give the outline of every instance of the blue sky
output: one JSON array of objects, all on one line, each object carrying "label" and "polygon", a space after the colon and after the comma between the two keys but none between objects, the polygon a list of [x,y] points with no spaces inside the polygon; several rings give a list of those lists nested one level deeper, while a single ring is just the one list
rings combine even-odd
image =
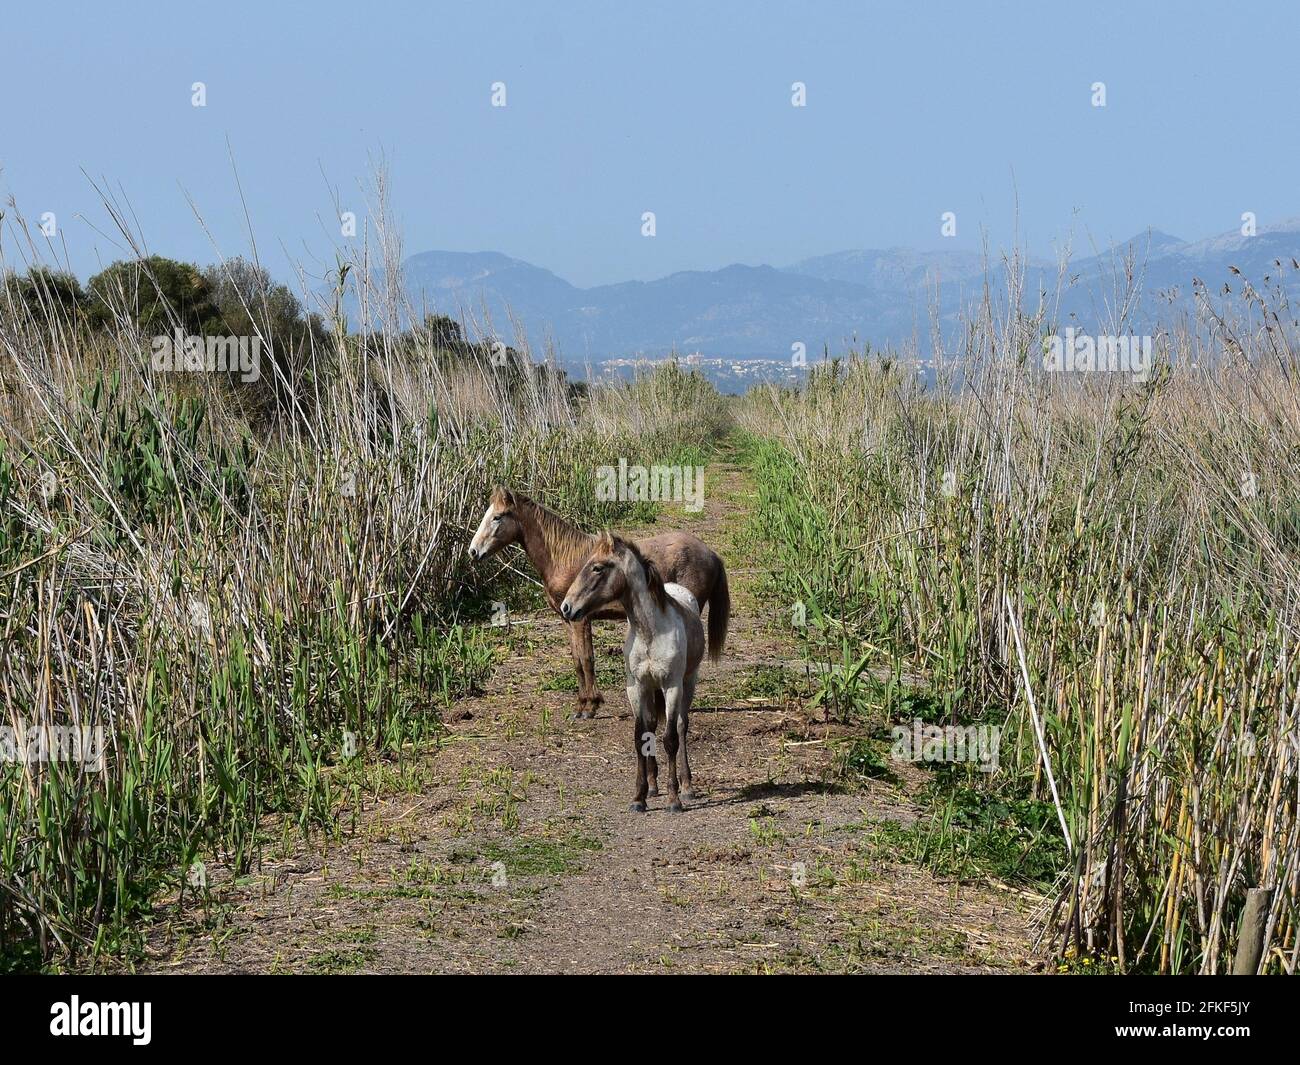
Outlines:
[{"label": "blue sky", "polygon": [[[655,3],[375,3],[65,4],[6,0],[0,78],[0,193],[31,219],[54,211],[69,262],[83,277],[123,253],[88,177],[108,183],[133,211],[151,251],[207,263],[216,253],[186,200],[191,197],[224,255],[247,252],[246,207],[263,261],[284,278],[294,262],[318,275],[340,242],[330,191],[364,217],[360,190],[375,159],[387,158],[403,249],[497,250],[547,267],[582,286],[741,262],[782,265],[813,255],[856,247],[979,248],[984,233],[999,248],[1019,238],[1039,254],[1070,238],[1079,253],[1153,226],[1189,240],[1237,227],[1248,209],[1264,224],[1300,214],[1295,178],[1300,97],[1293,86],[1300,6],[1286,3]],[[942,212],[957,213],[957,237],[940,237]],[[641,212],[656,212],[657,236],[641,237]],[[807,107],[791,107],[792,82],[807,84]],[[207,84],[207,107],[190,106],[193,82]],[[507,107],[491,107],[491,84],[506,83]],[[1092,107],[1093,82],[1105,82],[1107,107]],[[13,233],[6,231],[0,251],[15,266]]]}]

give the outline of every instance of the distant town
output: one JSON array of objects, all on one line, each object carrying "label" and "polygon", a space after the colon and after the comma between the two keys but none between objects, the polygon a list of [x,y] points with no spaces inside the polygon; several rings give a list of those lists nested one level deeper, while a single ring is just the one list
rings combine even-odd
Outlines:
[{"label": "distant town", "polygon": [[[699,370],[715,387],[725,394],[740,394],[760,383],[798,383],[806,372],[804,368],[792,366],[789,359],[708,357],[696,352],[676,357],[683,366]],[[597,379],[630,378],[639,370],[643,371],[670,360],[674,355],[657,356],[639,356],[608,359],[595,364],[594,368]]]},{"label": "distant town", "polygon": [[[699,370],[721,393],[732,395],[742,394],[757,384],[798,384],[804,379],[808,367],[820,362],[821,358],[809,358],[806,366],[794,366],[790,358],[768,357],[713,357],[694,352],[686,355],[641,356],[606,359],[592,365],[595,379],[630,378],[639,370],[644,371],[675,357],[684,366]],[[931,369],[927,362],[917,362],[918,374],[928,382],[931,377]]]}]

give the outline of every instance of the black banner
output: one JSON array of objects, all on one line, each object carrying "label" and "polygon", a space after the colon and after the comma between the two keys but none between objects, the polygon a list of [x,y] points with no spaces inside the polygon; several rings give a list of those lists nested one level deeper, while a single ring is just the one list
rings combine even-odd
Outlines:
[{"label": "black banner", "polygon": [[[294,1052],[401,1049],[421,1032],[464,1038],[478,1017],[508,1016],[506,1025],[487,1023],[481,1036],[496,1048],[514,1036],[534,1042],[539,1031],[558,1035],[555,997],[581,1003],[584,1014],[602,993],[620,993],[615,985],[487,990],[463,978],[378,977],[264,978],[257,985],[238,977],[114,977],[13,978],[4,982],[0,1011],[7,1047],[97,1053],[110,1044],[128,1054],[208,1048],[220,1054],[220,1043]],[[1249,979],[1021,977],[888,977],[869,977],[831,999],[839,1004],[859,995],[865,1011],[852,1014],[879,1032],[908,1033],[907,1041],[923,1040],[927,1049],[990,1046],[993,1040],[1085,1051],[1120,1044],[1204,1044],[1222,1054],[1243,1043],[1254,1049],[1295,1049],[1297,985],[1285,979]],[[782,1007],[785,1023],[763,1025],[762,1039],[771,1050],[785,1042],[795,1049],[829,1033],[824,985],[796,987],[787,982],[748,990],[758,1006]],[[749,1007],[694,1029],[733,1041],[754,1013]],[[816,996],[814,1016],[800,1007],[804,996]],[[665,1014],[653,1009],[650,1023],[655,1024]]]}]

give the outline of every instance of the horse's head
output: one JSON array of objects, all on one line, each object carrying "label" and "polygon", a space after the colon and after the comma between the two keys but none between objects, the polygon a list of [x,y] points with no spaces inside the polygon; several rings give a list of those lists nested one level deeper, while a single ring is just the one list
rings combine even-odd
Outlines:
[{"label": "horse's head", "polygon": [[612,602],[624,600],[628,587],[647,586],[662,608],[664,599],[663,583],[655,566],[645,558],[633,543],[606,532],[600,535],[594,549],[577,573],[560,608],[561,615],[568,621],[578,621]]},{"label": "horse's head", "polygon": [[561,615],[568,621],[576,621],[610,603],[622,599],[627,587],[627,563],[631,556],[627,542],[604,531],[598,538],[595,548],[579,570],[560,608]]},{"label": "horse's head", "polygon": [[517,512],[521,497],[508,489],[498,486],[493,489],[488,507],[468,548],[469,557],[475,561],[486,559],[508,545],[523,540],[523,527]]}]

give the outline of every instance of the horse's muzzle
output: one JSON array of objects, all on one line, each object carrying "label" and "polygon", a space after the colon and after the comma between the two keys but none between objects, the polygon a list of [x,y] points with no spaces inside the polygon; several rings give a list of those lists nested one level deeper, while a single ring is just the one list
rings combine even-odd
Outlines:
[{"label": "horse's muzzle", "polygon": [[563,618],[568,621],[577,621],[581,617],[582,609],[574,609],[567,600],[561,604],[560,613]]}]

